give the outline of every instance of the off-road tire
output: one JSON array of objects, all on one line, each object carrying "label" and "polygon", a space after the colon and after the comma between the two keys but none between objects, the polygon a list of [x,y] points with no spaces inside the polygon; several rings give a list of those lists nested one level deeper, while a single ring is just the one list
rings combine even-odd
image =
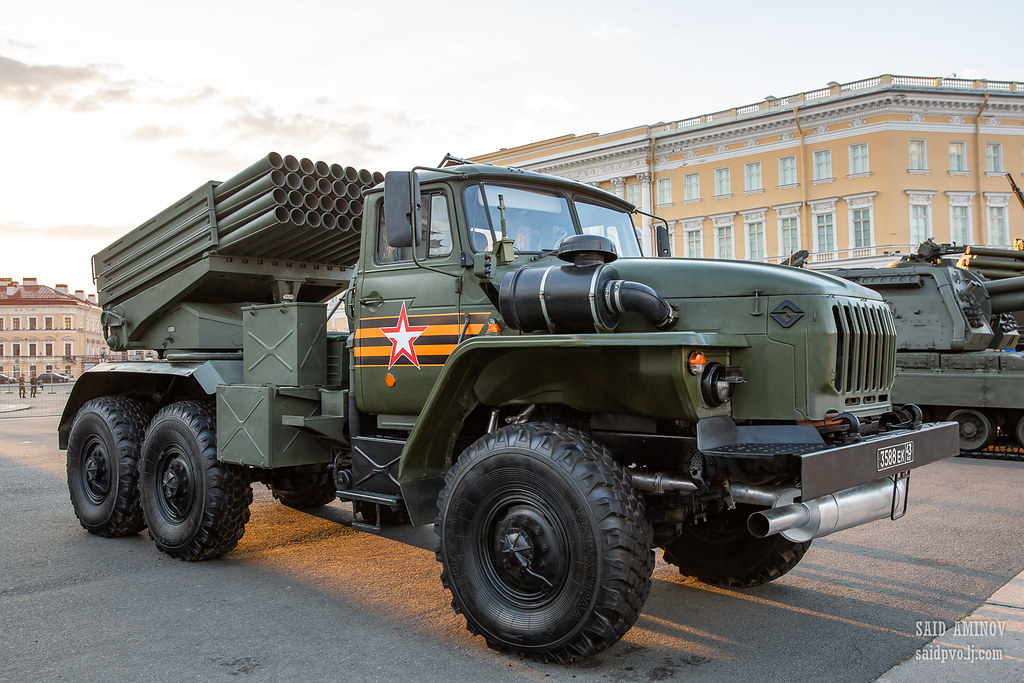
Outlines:
[{"label": "off-road tire", "polygon": [[708,584],[739,588],[760,585],[781,577],[798,564],[810,546],[811,541],[800,543],[787,540],[780,534],[757,539],[747,531],[746,520],[758,507],[738,504],[734,510],[727,510],[712,516],[704,523],[685,526],[683,534],[663,547],[665,560],[678,567],[682,575],[695,577]]},{"label": "off-road tire", "polygon": [[328,468],[321,472],[311,472],[307,475],[292,475],[288,482],[269,483],[268,486],[274,498],[280,501],[283,505],[300,510],[317,508],[331,503],[336,497],[336,486],[333,475]]},{"label": "off-road tire", "polygon": [[142,507],[150,534],[158,549],[175,558],[191,561],[211,559],[222,555],[234,548],[243,534],[252,500],[252,491],[246,472],[239,467],[217,461],[215,410],[210,403],[195,401],[183,401],[166,406],[155,415],[148,428],[142,453],[140,480]]},{"label": "off-road tire", "polygon": [[644,499],[631,489],[628,473],[612,459],[610,451],[580,432],[558,425],[530,423],[505,427],[482,437],[466,449],[448,472],[438,502],[439,514],[434,526],[438,537],[437,559],[442,565],[442,584],[453,594],[452,609],[466,617],[468,631],[484,637],[489,648],[517,652],[541,661],[567,662],[597,653],[618,641],[635,622],[649,593],[654,562],[650,526],[646,520]]},{"label": "off-road tire", "polygon": [[89,401],[82,406],[76,415],[70,431],[67,450],[67,477],[70,496],[75,513],[81,524],[89,533],[104,537],[118,537],[136,534],[146,526],[140,504],[138,482],[138,466],[147,418],[141,404],[130,397],[101,397]]}]

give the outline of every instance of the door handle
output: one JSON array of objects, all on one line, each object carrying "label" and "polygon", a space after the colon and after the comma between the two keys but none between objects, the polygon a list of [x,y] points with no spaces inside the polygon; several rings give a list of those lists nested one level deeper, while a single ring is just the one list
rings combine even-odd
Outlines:
[{"label": "door handle", "polygon": [[383,296],[376,292],[371,292],[367,297],[361,298],[359,300],[360,305],[364,306],[372,310],[380,307],[384,302]]}]

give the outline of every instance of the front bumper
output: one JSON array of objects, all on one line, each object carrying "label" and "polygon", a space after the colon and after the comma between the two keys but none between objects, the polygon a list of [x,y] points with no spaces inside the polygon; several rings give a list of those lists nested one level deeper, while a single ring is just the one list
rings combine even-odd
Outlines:
[{"label": "front bumper", "polygon": [[959,428],[956,422],[930,423],[911,429],[895,429],[864,437],[851,444],[829,448],[814,427],[806,425],[772,425],[738,426],[729,417],[713,417],[698,422],[698,450],[710,456],[734,458],[767,459],[785,458],[793,460],[791,468],[799,476],[801,499],[809,500],[908,471],[939,460],[955,456],[959,453]]}]

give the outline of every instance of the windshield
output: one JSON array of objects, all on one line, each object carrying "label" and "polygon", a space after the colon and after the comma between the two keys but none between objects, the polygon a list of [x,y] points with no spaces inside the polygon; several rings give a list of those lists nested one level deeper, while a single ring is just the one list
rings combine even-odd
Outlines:
[{"label": "windshield", "polygon": [[[496,240],[500,238],[502,216],[498,204],[503,204],[507,236],[515,240],[516,251],[536,253],[556,249],[563,238],[578,233],[568,201],[563,195],[553,192],[484,183],[466,187],[464,198],[472,250],[476,252],[486,252]],[[587,200],[575,199],[574,204],[585,233],[603,235],[612,240],[620,256],[640,256],[640,251],[629,214]]]},{"label": "windshield", "polygon": [[581,199],[576,199],[575,206],[584,234],[600,235],[606,237],[612,241],[620,257],[640,257],[641,254],[635,230],[630,215],[622,211]]}]

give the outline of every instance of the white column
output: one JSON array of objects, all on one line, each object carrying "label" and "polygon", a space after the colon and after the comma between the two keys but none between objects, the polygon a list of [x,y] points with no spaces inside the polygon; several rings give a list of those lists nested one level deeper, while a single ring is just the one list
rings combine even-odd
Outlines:
[{"label": "white column", "polygon": [[[643,246],[644,254],[649,256],[656,255],[655,251],[656,240],[654,236],[650,218],[645,215],[641,215],[641,238],[643,242]],[[648,213],[652,213],[651,198],[652,173],[648,172],[639,172],[637,177],[641,185],[641,210]]]},{"label": "white column", "polygon": [[613,193],[618,197],[624,199],[625,197],[625,177],[614,177],[610,179],[613,186]]}]

